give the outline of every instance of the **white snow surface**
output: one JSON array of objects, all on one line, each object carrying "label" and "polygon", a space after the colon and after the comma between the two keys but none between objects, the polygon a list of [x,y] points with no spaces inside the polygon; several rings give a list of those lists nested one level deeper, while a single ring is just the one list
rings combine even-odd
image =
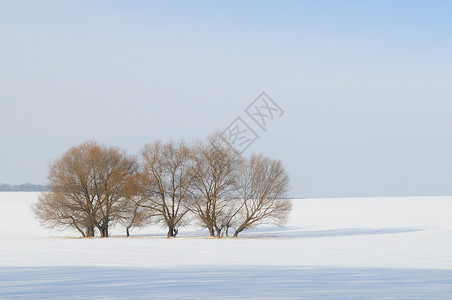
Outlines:
[{"label": "white snow surface", "polygon": [[50,231],[39,226],[31,211],[31,204],[37,201],[39,193],[0,193],[0,294],[0,298],[42,299],[57,298],[128,299],[217,299],[221,298],[290,299],[452,299],[452,197],[298,199],[292,200],[294,205],[287,226],[281,228],[269,226],[243,233],[241,238],[212,239],[206,237],[206,232],[197,228],[181,228],[178,238],[167,239],[165,229],[157,226],[132,231],[132,237],[126,238],[121,227],[112,231],[112,237],[83,239],[74,231]]}]

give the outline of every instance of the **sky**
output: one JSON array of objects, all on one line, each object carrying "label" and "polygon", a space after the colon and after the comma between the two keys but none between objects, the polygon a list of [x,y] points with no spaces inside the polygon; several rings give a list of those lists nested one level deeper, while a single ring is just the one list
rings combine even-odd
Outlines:
[{"label": "sky", "polygon": [[[131,154],[139,154],[144,144],[154,141],[205,139],[212,132],[225,130],[238,116],[260,136],[242,155],[259,152],[282,161],[290,177],[290,197],[417,196],[452,195],[452,22],[450,1],[66,1],[0,1],[0,182],[18,184],[27,182],[41,184],[47,183],[48,164],[57,159],[70,147],[92,139],[127,150]],[[265,132],[244,111],[263,91],[284,111],[268,122]]]}]

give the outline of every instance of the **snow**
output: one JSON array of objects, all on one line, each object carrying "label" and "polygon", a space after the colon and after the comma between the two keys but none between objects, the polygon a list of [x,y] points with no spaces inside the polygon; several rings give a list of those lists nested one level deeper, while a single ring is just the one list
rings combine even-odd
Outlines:
[{"label": "snow", "polygon": [[293,199],[294,206],[287,227],[268,227],[246,232],[238,239],[209,239],[205,232],[196,228],[181,228],[178,238],[167,240],[165,230],[159,227],[146,228],[139,231],[132,231],[132,237],[126,238],[120,228],[114,230],[112,239],[80,239],[76,232],[44,230],[33,217],[30,207],[40,193],[0,193],[0,294],[0,298],[42,299],[55,298],[94,298],[98,299],[151,298],[216,299],[220,298],[293,299],[449,299],[452,292],[452,197],[361,198],[327,199]]}]

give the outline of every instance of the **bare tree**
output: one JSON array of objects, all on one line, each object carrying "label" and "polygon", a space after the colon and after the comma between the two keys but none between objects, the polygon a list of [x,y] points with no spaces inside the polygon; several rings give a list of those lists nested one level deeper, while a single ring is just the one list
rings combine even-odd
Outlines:
[{"label": "bare tree", "polygon": [[191,171],[193,178],[192,184],[193,188],[193,194],[190,203],[190,210],[197,216],[199,221],[207,228],[211,237],[221,237],[223,231],[227,226],[228,222],[222,222],[227,220],[226,214],[233,198],[236,181],[238,167],[241,160],[240,155],[234,150],[225,144],[218,133],[210,136],[207,144],[198,143],[193,149],[193,165]]},{"label": "bare tree", "polygon": [[125,227],[127,237],[129,237],[131,229],[141,227],[151,223],[154,215],[154,211],[146,207],[145,203],[146,199],[138,195],[133,197],[127,201],[123,201],[123,205],[121,208],[120,217],[118,222]]},{"label": "bare tree", "polygon": [[275,223],[279,225],[284,225],[292,206],[290,200],[286,199],[282,199],[286,194],[288,190],[288,176],[280,160],[274,160],[264,157],[260,154],[257,155],[253,155],[242,163],[239,178],[237,182],[237,190],[242,200],[241,205],[235,217],[237,217],[238,226],[234,234],[235,238],[241,232],[249,228],[262,224]]},{"label": "bare tree", "polygon": [[64,227],[70,226],[76,229],[84,236],[94,236],[94,228],[98,229],[102,237],[108,237],[109,224],[118,221],[121,216],[121,208],[125,206],[123,202],[131,198],[129,186],[134,179],[137,172],[137,163],[135,158],[129,156],[123,151],[115,147],[109,147],[93,142],[88,142],[70,149],[58,160],[50,166],[49,178],[51,193],[40,198],[39,202],[35,205],[35,216],[48,226]]},{"label": "bare tree", "polygon": [[166,145],[159,142],[155,142],[144,146],[142,153],[144,164],[144,194],[148,201],[147,207],[156,212],[159,221],[167,226],[168,230],[167,237],[175,237],[178,233],[179,227],[184,224],[188,210],[186,202],[190,195],[191,175],[188,171],[191,162],[190,158],[191,154],[190,149],[184,142],[177,143],[169,141]]},{"label": "bare tree", "polygon": [[32,208],[35,215],[40,222],[42,226],[53,229],[59,229],[64,230],[69,228],[72,229],[76,229],[83,237],[94,236],[94,229],[85,211],[78,206],[73,204],[65,198],[60,196],[62,194],[52,193],[43,193],[39,198],[38,202],[32,205]]},{"label": "bare tree", "polygon": [[226,204],[223,210],[218,214],[217,219],[217,226],[220,230],[221,236],[226,235],[224,236],[229,237],[229,230],[232,228],[237,228],[240,224],[237,223],[241,220],[238,219],[241,213],[242,203],[241,199],[231,198],[226,199],[221,201]]},{"label": "bare tree", "polygon": [[118,223],[125,227],[127,237],[129,237],[131,229],[141,227],[152,224],[155,211],[145,206],[147,199],[143,196],[143,192],[144,192],[142,183],[143,181],[143,174],[138,172],[132,177],[130,179],[125,192],[126,195],[121,202],[121,206],[119,214]]},{"label": "bare tree", "polygon": [[288,190],[288,176],[280,161],[264,157],[260,154],[244,159],[223,141],[220,134],[216,133],[208,138],[207,144],[199,142],[193,146],[172,142],[167,143],[155,142],[144,146],[142,153],[143,164],[142,171],[138,172],[138,164],[135,158],[129,156],[123,151],[115,147],[107,147],[94,142],[89,142],[71,148],[59,159],[50,166],[49,179],[51,192],[43,193],[33,208],[35,215],[44,227],[64,229],[69,228],[77,230],[83,237],[93,237],[97,228],[102,237],[108,237],[111,224],[119,223],[125,227],[128,237],[132,228],[142,226],[151,222],[163,224],[168,230],[167,237],[175,237],[178,233],[179,227],[188,223],[188,216],[194,216],[201,225],[207,228],[211,237],[227,236],[233,228],[235,238],[243,231],[262,224],[284,224],[291,209],[291,201],[284,198]]}]

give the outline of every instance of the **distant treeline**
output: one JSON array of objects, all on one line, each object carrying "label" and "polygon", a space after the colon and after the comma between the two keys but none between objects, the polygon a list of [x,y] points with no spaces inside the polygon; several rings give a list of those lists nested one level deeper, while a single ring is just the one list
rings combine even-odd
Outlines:
[{"label": "distant treeline", "polygon": [[3,192],[41,192],[50,191],[50,189],[46,186],[27,183],[18,185],[15,185],[0,183],[0,191]]}]

